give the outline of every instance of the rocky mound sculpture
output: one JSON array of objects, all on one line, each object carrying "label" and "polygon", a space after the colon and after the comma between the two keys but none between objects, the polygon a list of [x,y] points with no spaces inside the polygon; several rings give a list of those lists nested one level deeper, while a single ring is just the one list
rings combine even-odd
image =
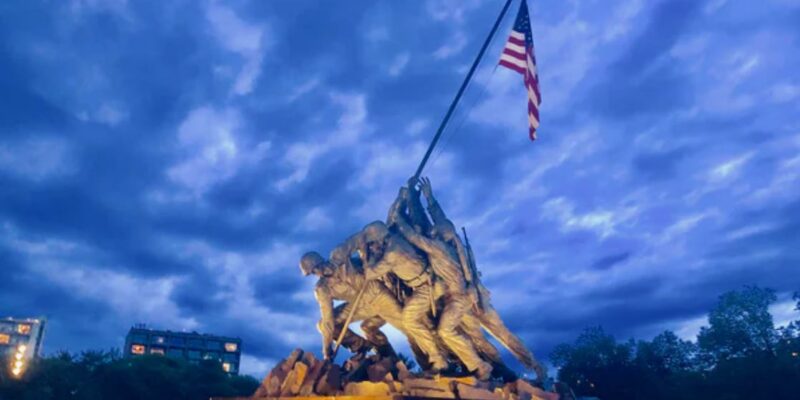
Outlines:
[{"label": "rocky mound sculpture", "polygon": [[400,359],[372,355],[359,361],[349,360],[342,366],[326,361],[317,359],[313,354],[297,349],[277,365],[264,380],[252,399],[268,399],[310,397],[339,397],[346,396],[380,398],[400,398],[404,397],[454,399],[538,400],[556,400],[560,397],[554,393],[546,392],[521,379],[505,384],[492,381],[480,381],[473,376],[451,377],[426,377],[423,373],[411,373]]}]

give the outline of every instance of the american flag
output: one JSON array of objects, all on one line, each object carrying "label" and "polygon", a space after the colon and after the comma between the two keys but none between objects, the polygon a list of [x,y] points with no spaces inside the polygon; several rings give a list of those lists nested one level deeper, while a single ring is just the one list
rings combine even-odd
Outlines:
[{"label": "american flag", "polygon": [[500,65],[523,74],[528,96],[528,107],[529,135],[531,140],[536,140],[536,131],[539,126],[539,106],[541,102],[541,95],[539,89],[539,81],[536,66],[532,33],[526,0],[522,0],[518,14],[511,33],[503,51],[499,64]]}]

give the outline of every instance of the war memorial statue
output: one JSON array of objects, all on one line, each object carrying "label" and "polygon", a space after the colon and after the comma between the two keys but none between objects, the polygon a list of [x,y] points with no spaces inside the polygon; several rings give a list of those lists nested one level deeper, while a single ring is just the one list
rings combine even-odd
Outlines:
[{"label": "war memorial statue", "polygon": [[[317,359],[312,353],[297,349],[270,371],[252,398],[259,399],[336,397],[394,399],[414,398],[522,400],[572,398],[541,389],[546,371],[524,344],[506,325],[491,303],[490,292],[481,282],[481,276],[464,228],[462,237],[435,197],[431,181],[421,177],[421,173],[512,1],[507,0],[441,123],[414,175],[399,190],[385,220],[371,222],[333,249],[327,259],[315,251],[306,252],[298,261],[302,275],[316,277],[315,294],[321,312],[317,327],[321,337],[322,359]],[[528,94],[529,137],[535,140],[540,99],[527,5],[523,0],[499,64],[523,75]],[[381,330],[387,323],[405,335],[420,371],[411,371]],[[536,375],[533,381],[522,378],[505,365],[499,351],[488,338],[487,333],[508,350],[527,369]],[[336,363],[337,352],[342,346],[351,353],[342,366]],[[354,322],[359,322],[363,337],[349,328]]]},{"label": "war memorial statue", "polygon": [[[491,304],[490,293],[484,285],[465,231],[463,239],[436,199],[430,179],[413,177],[401,188],[384,221],[372,221],[332,250],[327,259],[315,251],[306,252],[299,260],[300,273],[317,278],[314,292],[321,313],[317,327],[321,337],[322,359],[298,349],[275,367],[265,379],[253,398],[283,398],[345,396],[392,398],[415,397],[480,399],[557,399],[557,394],[543,391],[538,387],[546,377],[545,370],[519,338],[510,331]],[[420,371],[411,372],[381,330],[387,323],[406,336]],[[487,333],[493,337],[537,377],[531,382],[522,379],[504,364],[499,351],[487,337]],[[351,354],[341,366],[334,361],[341,346]],[[350,324],[359,322],[363,337],[349,328]],[[421,196],[425,198],[427,208],[422,205]]]}]

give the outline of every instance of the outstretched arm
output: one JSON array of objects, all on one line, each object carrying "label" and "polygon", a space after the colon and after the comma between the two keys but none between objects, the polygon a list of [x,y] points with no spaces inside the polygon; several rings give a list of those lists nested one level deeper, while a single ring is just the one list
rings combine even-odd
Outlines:
[{"label": "outstretched arm", "polygon": [[426,199],[428,205],[427,209],[431,216],[434,225],[440,225],[449,222],[443,210],[434,196],[431,183],[427,177],[419,178],[420,188]]},{"label": "outstretched arm", "polygon": [[435,242],[414,230],[401,214],[394,222],[397,226],[400,232],[411,244],[428,253],[435,253],[440,251]]},{"label": "outstretched arm", "polygon": [[420,200],[420,191],[417,187],[419,180],[413,177],[408,180],[408,188],[407,205],[409,220],[410,224],[420,233],[425,233],[430,232],[431,224]]},{"label": "outstretched arm", "polygon": [[390,226],[394,224],[396,220],[403,216],[404,212],[406,208],[408,195],[408,188],[404,187],[401,187],[395,200],[390,207],[387,218],[387,226]]},{"label": "outstretched arm", "polygon": [[382,278],[390,272],[392,268],[390,264],[381,260],[373,265],[367,265],[364,269],[364,275],[367,280],[374,280]]},{"label": "outstretched arm", "polygon": [[352,235],[344,242],[339,245],[331,251],[329,258],[334,265],[346,265],[353,268],[350,257],[354,251],[358,251],[363,261],[363,257],[365,245],[365,238],[363,232],[359,231],[358,233]]}]

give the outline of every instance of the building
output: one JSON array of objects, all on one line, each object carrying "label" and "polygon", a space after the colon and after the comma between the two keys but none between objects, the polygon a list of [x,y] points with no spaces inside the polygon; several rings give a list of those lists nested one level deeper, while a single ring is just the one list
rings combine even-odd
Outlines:
[{"label": "building", "polygon": [[194,332],[190,333],[151,329],[140,324],[131,328],[125,339],[124,357],[132,357],[147,354],[163,355],[171,357],[186,359],[191,363],[198,363],[202,360],[218,360],[226,372],[233,374],[238,374],[241,354],[241,339],[237,338],[218,336]]},{"label": "building", "polygon": [[44,334],[45,323],[45,319],[23,319],[7,318],[5,319],[0,319],[0,355],[2,355],[2,361],[10,363],[8,369],[14,377],[18,377],[22,375],[32,359],[38,357],[40,353]]}]

